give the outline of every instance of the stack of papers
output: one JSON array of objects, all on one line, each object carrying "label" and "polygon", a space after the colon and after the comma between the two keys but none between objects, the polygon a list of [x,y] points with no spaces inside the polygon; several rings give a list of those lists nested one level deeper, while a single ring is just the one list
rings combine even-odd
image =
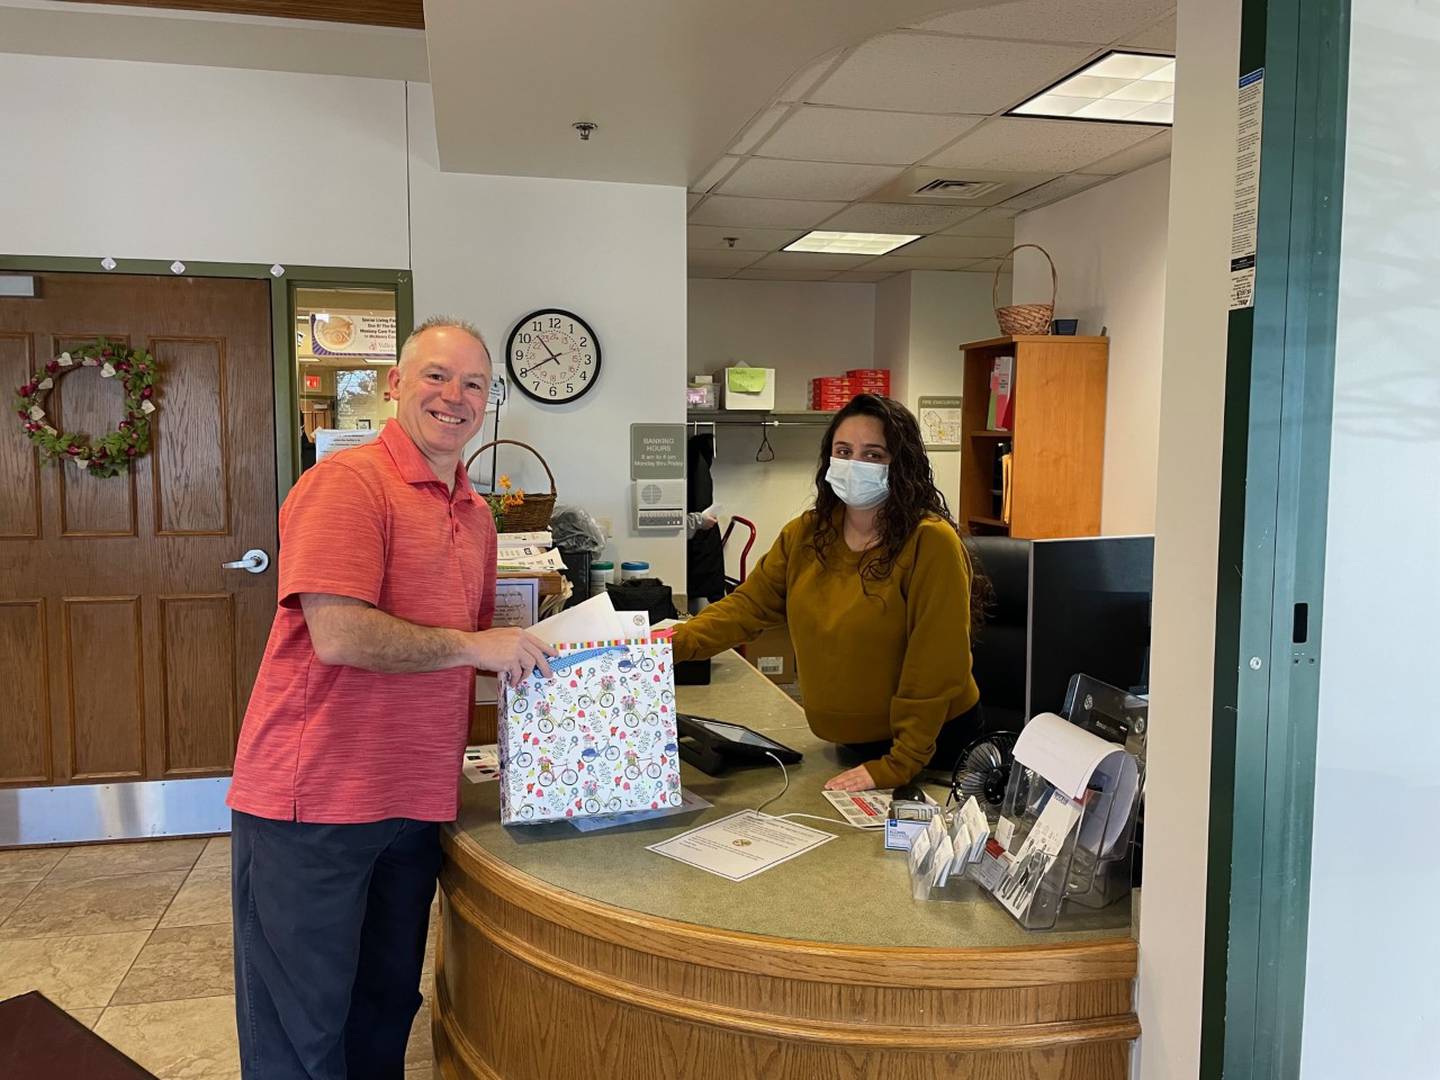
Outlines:
[{"label": "stack of papers", "polygon": [[[616,611],[608,593],[601,593],[573,607],[562,611],[529,627],[528,632],[551,646],[574,646],[589,642],[608,641],[646,641],[650,639],[647,613],[643,611]],[[495,676],[481,674],[476,677],[475,704],[497,704],[499,697],[499,688]]]},{"label": "stack of papers", "polygon": [[565,565],[558,551],[553,550],[553,536],[548,530],[539,532],[503,533],[498,535],[497,556],[497,568],[501,571],[538,571],[545,570],[564,571]]}]

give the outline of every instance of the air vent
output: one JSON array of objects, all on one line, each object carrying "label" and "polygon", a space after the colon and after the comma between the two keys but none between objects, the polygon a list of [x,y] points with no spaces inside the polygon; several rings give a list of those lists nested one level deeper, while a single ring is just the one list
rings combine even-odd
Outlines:
[{"label": "air vent", "polygon": [[914,190],[913,196],[923,198],[966,199],[978,198],[998,188],[1001,184],[994,182],[939,178],[931,181]]}]

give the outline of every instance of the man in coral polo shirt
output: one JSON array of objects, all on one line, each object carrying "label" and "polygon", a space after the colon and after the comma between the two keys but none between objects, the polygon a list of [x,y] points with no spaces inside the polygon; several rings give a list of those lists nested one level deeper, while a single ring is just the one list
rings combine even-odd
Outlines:
[{"label": "man in coral polo shirt", "polygon": [[461,321],[436,318],[423,323],[406,342],[388,380],[398,411],[375,442],[326,459],[305,473],[280,511],[279,605],[243,726],[230,790],[237,1025],[245,1080],[400,1080],[410,1028],[422,999],[418,987],[440,857],[437,823],[454,819],[475,668],[517,678],[535,666],[548,676],[547,647],[521,629],[489,629],[494,606],[496,531],[487,503],[473,493],[461,461],[463,448],[482,423],[493,372],[479,332]]}]

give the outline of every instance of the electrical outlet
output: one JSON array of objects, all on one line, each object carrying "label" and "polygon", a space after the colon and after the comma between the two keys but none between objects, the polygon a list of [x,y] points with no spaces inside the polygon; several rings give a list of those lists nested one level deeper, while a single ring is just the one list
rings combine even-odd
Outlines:
[{"label": "electrical outlet", "polygon": [[613,539],[613,522],[611,518],[607,516],[600,516],[595,519],[607,539]]}]

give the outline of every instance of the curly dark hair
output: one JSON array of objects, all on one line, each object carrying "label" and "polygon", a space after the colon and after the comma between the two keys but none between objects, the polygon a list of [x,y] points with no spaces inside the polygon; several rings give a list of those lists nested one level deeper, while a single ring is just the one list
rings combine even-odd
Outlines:
[{"label": "curly dark hair", "polygon": [[[862,580],[881,581],[891,574],[898,554],[924,518],[932,515],[945,521],[963,536],[943,494],[935,485],[934,475],[917,419],[912,412],[897,400],[863,393],[852,399],[831,421],[821,442],[817,472],[812,543],[817,559],[825,565],[827,549],[838,540],[842,503],[826,480],[836,432],[843,421],[856,416],[872,417],[881,423],[891,460],[888,471],[888,495],[875,514],[879,541],[859,565]],[[972,633],[979,630],[992,594],[990,583],[976,560],[971,556],[971,611]]]}]

